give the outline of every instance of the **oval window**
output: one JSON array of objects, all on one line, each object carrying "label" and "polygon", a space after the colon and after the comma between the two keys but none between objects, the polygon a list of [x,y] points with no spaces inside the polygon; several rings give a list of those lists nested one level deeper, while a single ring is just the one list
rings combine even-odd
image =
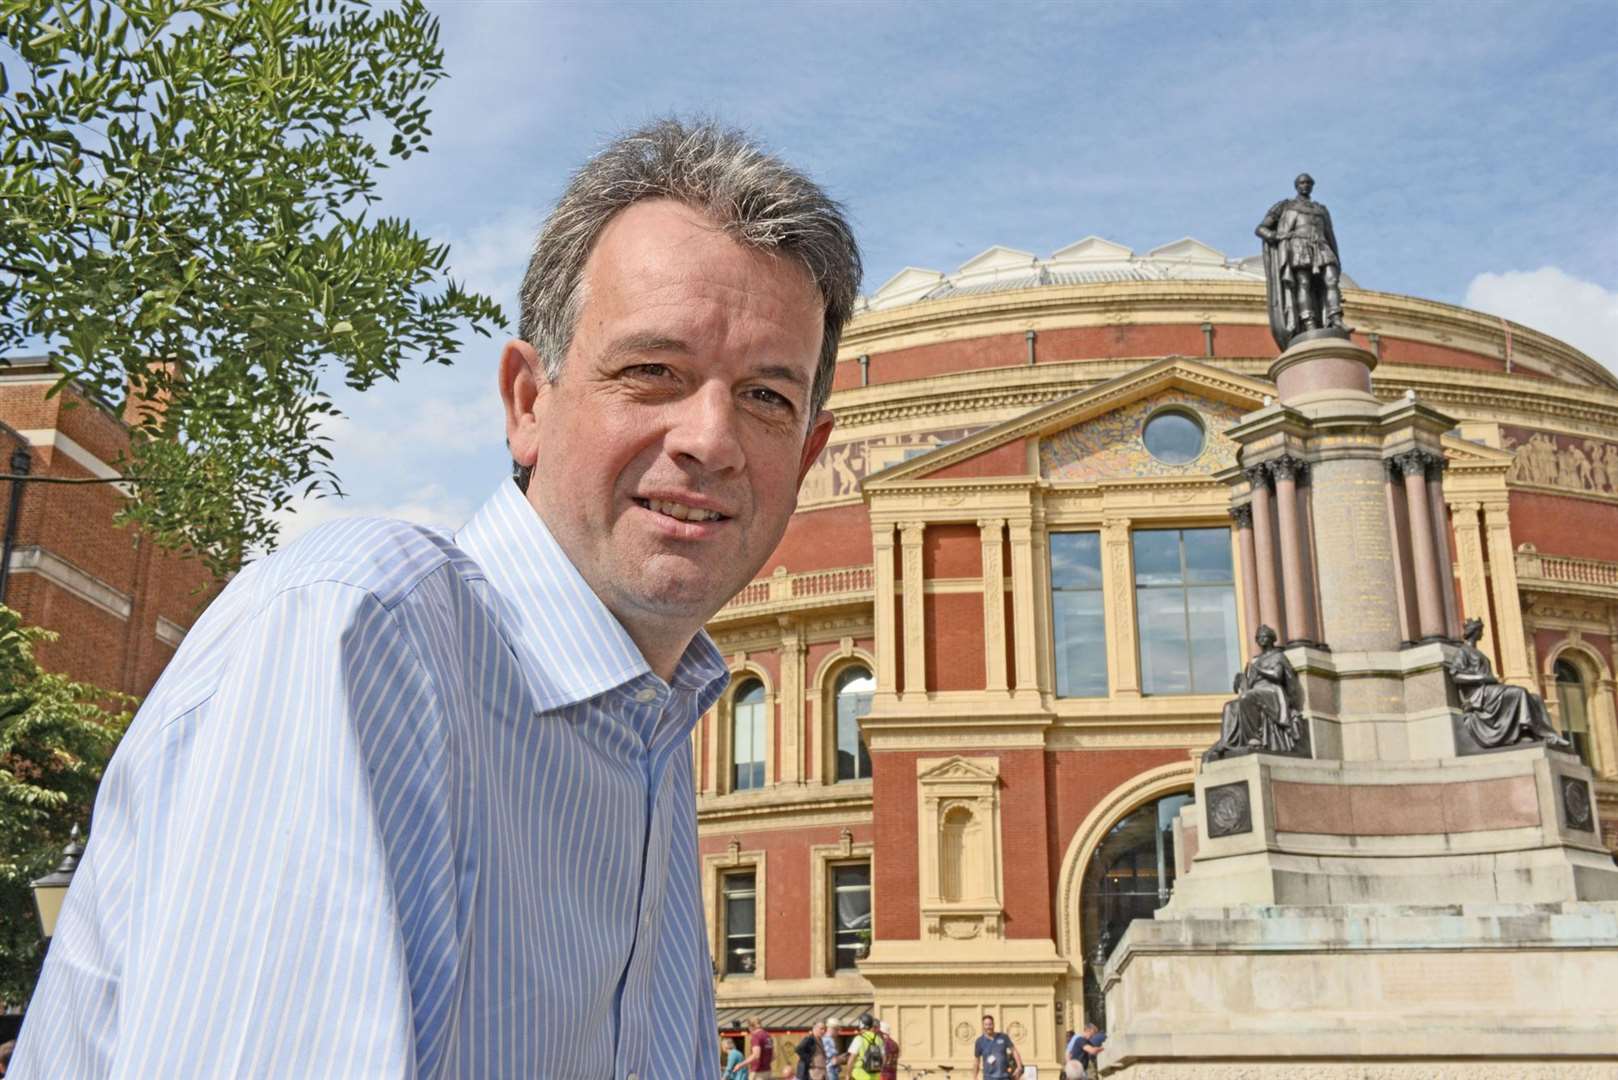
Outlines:
[{"label": "oval window", "polygon": [[1204,445],[1204,432],[1202,424],[1193,414],[1177,410],[1166,410],[1151,417],[1144,426],[1143,439],[1149,454],[1166,464],[1179,465],[1190,463],[1200,456]]}]

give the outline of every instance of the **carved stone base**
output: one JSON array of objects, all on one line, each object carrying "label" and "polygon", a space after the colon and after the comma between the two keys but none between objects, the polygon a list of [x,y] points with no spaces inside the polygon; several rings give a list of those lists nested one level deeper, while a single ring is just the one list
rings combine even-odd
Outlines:
[{"label": "carved stone base", "polygon": [[1103,975],[1110,1036],[1102,1067],[1119,1080],[1178,1077],[1380,1077],[1485,1076],[1485,1069],[1530,1055],[1511,1075],[1618,1077],[1618,903],[1452,905],[1425,908],[1371,905],[1229,908],[1138,920],[1127,931]]},{"label": "carved stone base", "polygon": [[1334,1062],[1295,1060],[1278,1063],[1227,1062],[1209,1063],[1143,1063],[1101,1072],[1109,1080],[1613,1080],[1618,1070],[1611,1061],[1555,1062],[1525,1060],[1478,1062]]}]

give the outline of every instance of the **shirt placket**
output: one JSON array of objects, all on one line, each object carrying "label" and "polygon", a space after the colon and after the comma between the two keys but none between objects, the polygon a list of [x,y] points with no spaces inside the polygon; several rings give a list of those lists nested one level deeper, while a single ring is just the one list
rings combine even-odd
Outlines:
[{"label": "shirt placket", "polygon": [[662,793],[669,749],[665,735],[673,702],[666,686],[650,675],[632,691],[638,709],[649,710],[635,715],[636,725],[646,742],[642,761],[647,787],[647,818],[635,938],[624,973],[620,1003],[615,1076],[628,1080],[647,1080],[651,1075],[650,1058],[656,1034],[648,1028],[648,1021],[657,1011],[647,997],[652,971],[658,960],[658,941],[661,924],[660,916],[668,873],[667,859],[670,842],[670,821]]}]

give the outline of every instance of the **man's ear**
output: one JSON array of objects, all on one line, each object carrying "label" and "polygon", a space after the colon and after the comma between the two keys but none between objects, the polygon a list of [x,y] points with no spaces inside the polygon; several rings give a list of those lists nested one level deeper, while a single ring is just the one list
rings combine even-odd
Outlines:
[{"label": "man's ear", "polygon": [[500,395],[504,408],[507,444],[513,460],[520,465],[532,467],[537,460],[539,423],[535,413],[536,403],[549,385],[545,378],[535,350],[525,341],[513,339],[505,345],[500,358],[498,379]]},{"label": "man's ear", "polygon": [[798,484],[801,485],[808,471],[823,450],[835,425],[835,415],[828,410],[823,409],[813,421],[806,439],[800,465]]}]

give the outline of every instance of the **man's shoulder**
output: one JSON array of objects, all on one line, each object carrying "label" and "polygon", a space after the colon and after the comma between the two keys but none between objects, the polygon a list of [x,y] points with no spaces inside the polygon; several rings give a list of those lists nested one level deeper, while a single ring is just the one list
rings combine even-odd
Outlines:
[{"label": "man's shoulder", "polygon": [[266,596],[288,589],[323,584],[346,586],[371,594],[385,607],[392,607],[424,579],[447,566],[459,577],[476,576],[477,566],[455,543],[447,531],[409,521],[370,517],[345,518],[317,526],[285,548],[254,565],[256,591]]}]

